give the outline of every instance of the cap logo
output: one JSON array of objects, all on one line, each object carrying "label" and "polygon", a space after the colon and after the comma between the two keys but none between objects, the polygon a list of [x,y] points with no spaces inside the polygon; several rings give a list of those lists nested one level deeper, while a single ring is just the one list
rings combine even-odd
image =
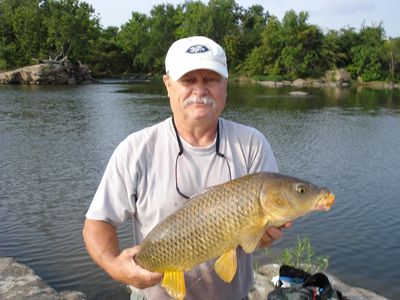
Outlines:
[{"label": "cap logo", "polygon": [[210,50],[205,46],[203,45],[194,45],[190,47],[185,51],[188,53],[193,54],[200,53],[204,53]]}]

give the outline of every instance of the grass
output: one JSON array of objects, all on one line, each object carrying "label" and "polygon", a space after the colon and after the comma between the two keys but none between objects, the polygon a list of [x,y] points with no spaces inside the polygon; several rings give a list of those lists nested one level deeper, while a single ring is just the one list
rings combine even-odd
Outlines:
[{"label": "grass", "polygon": [[[277,263],[281,265],[285,264],[311,273],[323,271],[327,269],[329,262],[329,256],[316,255],[309,239],[307,235],[302,238],[298,236],[296,245],[292,248],[288,248],[284,249],[280,255],[276,259]],[[271,257],[272,256],[268,247],[265,251],[267,256]]]}]

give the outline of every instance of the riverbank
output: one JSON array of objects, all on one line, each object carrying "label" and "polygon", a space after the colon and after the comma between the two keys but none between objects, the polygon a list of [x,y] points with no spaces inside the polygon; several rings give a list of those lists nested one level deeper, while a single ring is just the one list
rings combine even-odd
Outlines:
[{"label": "riverbank", "polygon": [[[87,299],[86,295],[77,291],[64,291],[59,293],[50,287],[38,276],[34,272],[31,268],[18,262],[14,258],[8,257],[0,257],[0,299],[9,300],[63,300],[82,300]],[[261,267],[255,273],[255,286],[249,296],[249,300],[259,300],[266,299],[268,293],[274,289],[270,279],[279,273],[279,265],[275,264],[269,264]],[[327,274],[332,285],[336,289],[342,292],[344,296],[351,300],[387,300],[387,299],[372,292],[367,290],[350,286],[342,282],[337,278],[332,275]]]},{"label": "riverbank", "polygon": [[305,87],[322,88],[336,88],[359,87],[365,87],[375,89],[400,89],[400,83],[389,82],[381,81],[376,81],[364,82],[360,80],[354,81],[351,77],[350,73],[343,69],[337,69],[333,70],[326,71],[324,76],[320,78],[299,78],[292,81],[286,80],[272,80],[254,79],[246,77],[241,76],[232,78],[234,81],[241,82],[249,82],[262,85],[267,87],[274,88],[288,87],[299,88]]}]

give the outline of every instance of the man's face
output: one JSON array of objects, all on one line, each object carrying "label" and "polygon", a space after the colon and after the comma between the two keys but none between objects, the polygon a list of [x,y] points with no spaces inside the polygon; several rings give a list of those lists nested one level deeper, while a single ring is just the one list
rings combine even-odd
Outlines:
[{"label": "man's face", "polygon": [[168,75],[164,75],[164,82],[167,89],[170,100],[171,108],[176,118],[182,119],[182,118],[188,121],[214,121],[219,118],[225,105],[227,96],[227,80],[217,73],[209,70],[195,70],[186,74],[176,81],[172,80]]}]

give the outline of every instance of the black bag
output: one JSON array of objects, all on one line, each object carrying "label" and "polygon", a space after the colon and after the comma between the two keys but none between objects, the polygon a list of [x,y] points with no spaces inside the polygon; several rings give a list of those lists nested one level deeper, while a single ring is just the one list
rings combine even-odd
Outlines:
[{"label": "black bag", "polygon": [[[308,273],[290,266],[283,265],[280,269],[280,280],[278,281],[278,285],[273,291],[269,293],[267,299],[270,300],[346,300],[339,291],[334,290],[329,281],[328,277],[322,273],[317,273],[312,275]],[[288,280],[295,285],[294,286],[288,287],[282,287],[282,280]]]}]

